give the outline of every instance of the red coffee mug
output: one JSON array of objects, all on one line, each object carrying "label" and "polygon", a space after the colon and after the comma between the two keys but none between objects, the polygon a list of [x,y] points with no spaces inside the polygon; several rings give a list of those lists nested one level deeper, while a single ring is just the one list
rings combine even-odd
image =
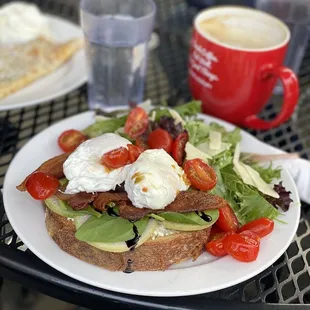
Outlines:
[{"label": "red coffee mug", "polygon": [[[228,121],[237,125],[266,130],[280,125],[290,118],[298,101],[299,93],[299,84],[296,75],[289,69],[282,66],[290,37],[290,31],[284,23],[269,14],[251,8],[228,6],[223,6],[208,9],[200,13],[195,19],[189,59],[189,86],[193,97],[202,101],[204,112]],[[282,81],[284,92],[284,98],[281,112],[271,121],[263,121],[257,115],[263,108],[272,94],[277,78]]]}]

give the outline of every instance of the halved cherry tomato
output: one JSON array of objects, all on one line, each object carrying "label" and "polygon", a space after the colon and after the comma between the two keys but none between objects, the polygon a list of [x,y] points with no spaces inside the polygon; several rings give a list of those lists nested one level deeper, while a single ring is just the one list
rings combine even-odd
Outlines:
[{"label": "halved cherry tomato", "polygon": [[221,230],[225,232],[232,231],[237,231],[239,227],[239,224],[236,216],[234,212],[227,202],[227,204],[225,206],[218,209],[219,211],[219,217],[216,223],[216,224]]},{"label": "halved cherry tomato", "polygon": [[209,240],[212,240],[218,236],[219,234],[224,233],[217,225],[212,225],[209,237]]},{"label": "halved cherry tomato", "polygon": [[128,155],[129,162],[132,163],[136,161],[139,156],[143,151],[137,146],[132,144],[127,144],[128,152],[129,152]]},{"label": "halved cherry tomato", "polygon": [[75,150],[81,143],[87,140],[87,137],[81,132],[77,130],[75,130],[71,129],[73,130],[68,130],[63,132],[59,137],[58,140],[58,144],[61,149],[65,152],[71,152]]},{"label": "halved cherry tomato", "polygon": [[26,188],[29,193],[34,199],[38,200],[42,200],[46,199],[52,195],[55,194],[58,189],[59,185],[59,181],[55,178],[44,173],[39,171],[37,171],[30,175],[26,182]]},{"label": "halved cherry tomato", "polygon": [[178,164],[180,166],[182,165],[184,157],[185,151],[184,153],[186,142],[187,144],[188,138],[188,133],[185,131],[177,136],[173,143],[172,148],[172,155],[175,160]]},{"label": "halved cherry tomato", "polygon": [[249,230],[245,230],[239,233],[241,235],[247,236],[259,242],[261,238],[259,235]]},{"label": "halved cherry tomato", "polygon": [[138,147],[143,151],[148,149],[148,146],[145,140],[141,137],[137,137],[135,141],[135,145]]},{"label": "halved cherry tomato", "polygon": [[145,110],[139,107],[135,107],[137,108],[132,109],[129,114],[126,121],[124,129],[124,132],[130,136],[131,138],[135,138],[139,136],[144,133],[147,128],[148,124],[148,116]]},{"label": "halved cherry tomato", "polygon": [[158,128],[150,133],[148,137],[148,144],[151,149],[164,149],[167,153],[171,153],[172,148],[173,140],[171,136],[168,131],[164,130],[165,129]]},{"label": "halved cherry tomato", "polygon": [[124,147],[120,147],[104,154],[101,159],[101,163],[107,167],[110,168],[114,169],[119,168],[126,165],[128,162],[129,157],[129,153],[128,150]]},{"label": "halved cherry tomato", "polygon": [[214,169],[200,159],[196,158],[198,159],[194,159],[186,161],[184,165],[184,170],[192,186],[200,190],[210,190],[216,185],[217,179],[216,173]]},{"label": "halved cherry tomato", "polygon": [[224,241],[226,238],[228,236],[235,233],[231,232],[228,232],[226,233],[219,233],[216,235],[214,235],[212,240],[207,243],[205,247],[207,252],[208,252],[215,256],[225,256],[227,253],[224,248]]},{"label": "halved cherry tomato", "polygon": [[260,241],[257,241],[257,239],[252,238],[247,235],[237,234],[233,234],[228,236],[227,236],[224,241],[224,250],[230,255],[234,258],[240,261],[245,262],[250,262],[256,260],[257,257],[259,252],[260,245]]},{"label": "halved cherry tomato", "polygon": [[255,233],[261,237],[263,237],[269,234],[273,231],[274,227],[274,221],[267,218],[262,218],[255,220],[248,223],[242,226],[239,231],[240,232],[247,230],[249,230]]}]

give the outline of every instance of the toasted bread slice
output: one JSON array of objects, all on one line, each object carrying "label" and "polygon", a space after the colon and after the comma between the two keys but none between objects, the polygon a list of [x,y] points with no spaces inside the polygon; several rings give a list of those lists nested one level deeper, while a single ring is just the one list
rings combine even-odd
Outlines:
[{"label": "toasted bread slice", "polygon": [[27,43],[11,46],[3,46],[0,50],[0,57],[1,61],[0,66],[0,99],[5,97],[25,87],[36,80],[52,72],[73,56],[73,54],[83,46],[83,39],[80,38],[74,39],[62,44],[58,44],[41,37]]},{"label": "toasted bread slice", "polygon": [[46,210],[46,224],[48,232],[61,249],[74,256],[84,261],[112,271],[149,271],[166,270],[173,264],[189,259],[195,260],[201,255],[204,245],[207,241],[210,233],[210,228],[198,231],[190,232],[181,232],[166,236],[148,240],[135,250],[121,253],[113,253],[100,250],[84,242],[80,241],[75,238],[75,227],[73,222],[47,209]]}]

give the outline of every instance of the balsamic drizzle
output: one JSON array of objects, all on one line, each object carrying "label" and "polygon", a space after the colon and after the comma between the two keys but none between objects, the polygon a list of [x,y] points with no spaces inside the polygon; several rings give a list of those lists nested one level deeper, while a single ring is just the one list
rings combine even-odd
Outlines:
[{"label": "balsamic drizzle", "polygon": [[212,217],[209,215],[204,214],[206,213],[201,212],[201,214],[198,213],[198,211],[196,211],[196,214],[200,217],[205,221],[207,222],[211,222],[212,221]]},{"label": "balsamic drizzle", "polygon": [[131,251],[135,249],[135,247],[137,244],[140,238],[140,236],[137,228],[135,224],[133,224],[133,231],[135,235],[132,239],[125,241],[128,248],[130,248]]},{"label": "balsamic drizzle", "polygon": [[127,274],[134,272],[133,268],[132,270],[132,265],[133,261],[130,259],[127,260],[127,265],[124,271],[122,272],[127,273],[129,273]]}]

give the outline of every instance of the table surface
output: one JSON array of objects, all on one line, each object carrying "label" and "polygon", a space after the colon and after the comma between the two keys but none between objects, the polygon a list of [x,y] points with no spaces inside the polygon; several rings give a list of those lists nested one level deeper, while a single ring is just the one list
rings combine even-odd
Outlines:
[{"label": "table surface", "polygon": [[[47,294],[79,305],[96,309],[102,308],[102,301],[108,309],[125,309],[129,306],[134,309],[200,309],[206,305],[211,308],[230,309],[242,309],[248,307],[252,309],[281,309],[282,304],[292,304],[294,310],[298,303],[300,308],[310,308],[310,206],[302,203],[302,213],[297,234],[287,251],[270,267],[252,279],[230,288],[213,293],[181,298],[152,298],[124,295],[95,288],[70,278],[48,266],[33,255],[29,250],[25,250],[22,242],[11,228],[4,211],[2,198],[0,193],[0,214],[1,218],[0,229],[0,276],[9,278]],[[166,100],[169,104],[177,104],[187,101],[190,97],[186,82],[187,70],[188,40],[190,36],[190,25],[196,12],[194,8],[189,8],[184,0],[157,0],[158,12],[155,30],[161,40],[159,46],[150,53],[145,94],[145,98],[151,98],[155,104]],[[9,164],[16,153],[30,138],[55,122],[70,116],[87,110],[85,85],[67,95],[42,105],[0,113],[0,187],[2,187],[5,174]],[[299,152],[304,159],[310,157],[310,104],[303,103],[298,108],[294,119],[269,132],[249,131],[261,140],[289,152]],[[78,23],[78,14],[77,1],[51,0],[35,1],[44,11]],[[299,76],[302,93],[310,86],[310,44],[304,58]],[[262,117],[269,119],[275,116],[279,109],[280,98],[274,97],[262,113]]]}]

